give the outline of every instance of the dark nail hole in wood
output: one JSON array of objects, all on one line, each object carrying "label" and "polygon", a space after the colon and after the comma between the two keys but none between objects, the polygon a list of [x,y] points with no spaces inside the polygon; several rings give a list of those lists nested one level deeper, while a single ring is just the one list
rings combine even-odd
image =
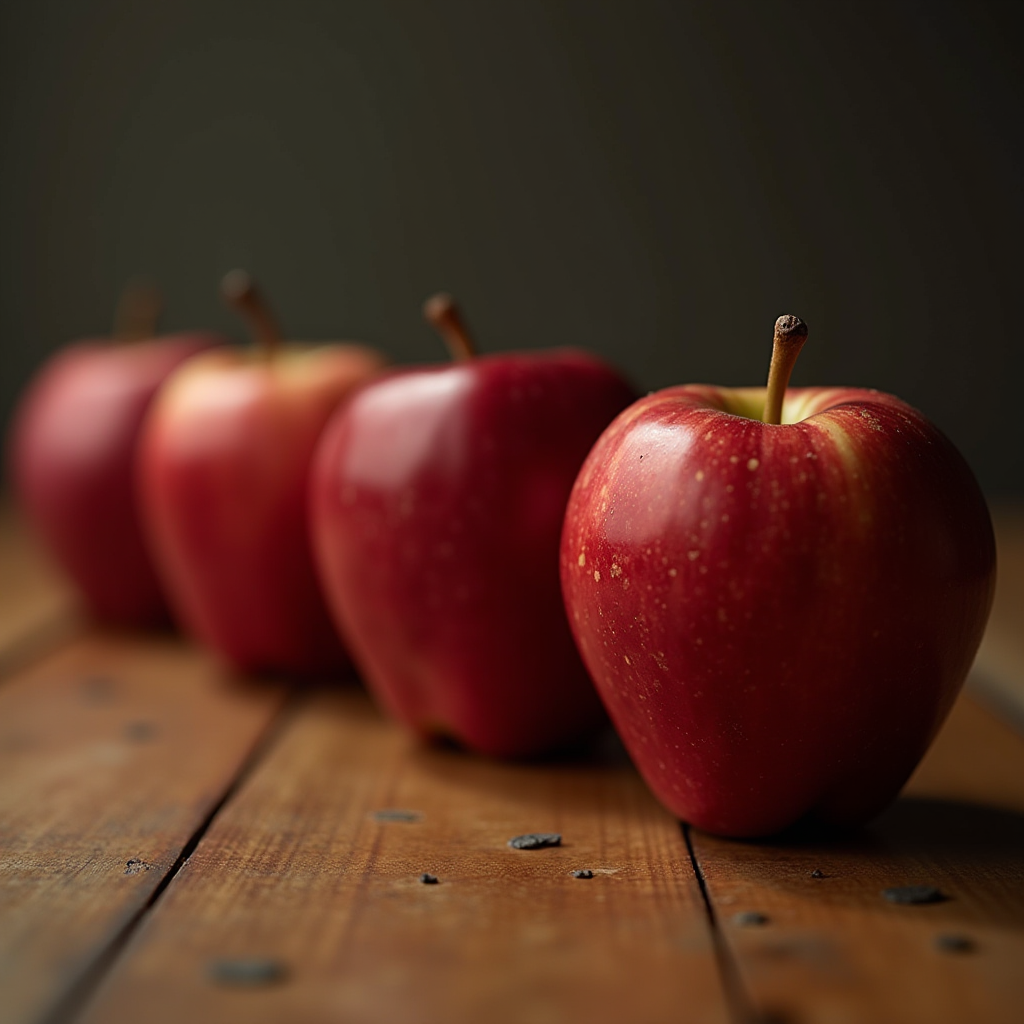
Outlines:
[{"label": "dark nail hole in wood", "polygon": [[219,984],[240,987],[256,987],[279,983],[285,980],[288,972],[284,964],[275,959],[239,959],[215,961],[208,965],[207,972],[210,979]]},{"label": "dark nail hole in wood", "polygon": [[140,743],[146,743],[155,739],[159,731],[155,723],[141,720],[127,723],[124,728],[124,737],[130,741]]},{"label": "dark nail hole in wood", "polygon": [[937,903],[945,901],[949,898],[935,886],[923,884],[910,885],[886,888],[882,891],[882,895],[888,902],[901,905],[916,905]]},{"label": "dark nail hole in wood", "polygon": [[376,811],[373,815],[374,819],[381,822],[416,823],[420,822],[423,818],[423,814],[417,811],[398,809],[383,809]]},{"label": "dark nail hole in wood", "polygon": [[508,846],[517,850],[532,850],[560,846],[562,841],[561,833],[530,833],[513,837],[508,842]]},{"label": "dark nail hole in wood", "polygon": [[139,858],[133,858],[126,861],[124,872],[125,875],[134,875],[142,872],[151,870],[152,865]]},{"label": "dark nail hole in wood", "polygon": [[743,911],[733,915],[732,922],[739,927],[759,927],[768,923],[769,919],[765,914],[755,911]]},{"label": "dark nail hole in wood", "polygon": [[594,877],[593,871],[589,869],[578,869],[571,872],[573,878],[580,879],[590,879]]},{"label": "dark nail hole in wood", "polygon": [[439,880],[436,876],[426,872],[421,874],[419,879],[422,884],[429,885],[434,885],[438,884]]}]

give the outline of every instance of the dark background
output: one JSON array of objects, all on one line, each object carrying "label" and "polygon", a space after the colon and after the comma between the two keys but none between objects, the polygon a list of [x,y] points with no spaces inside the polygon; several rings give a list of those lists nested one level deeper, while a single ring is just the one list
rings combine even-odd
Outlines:
[{"label": "dark background", "polygon": [[239,329],[215,293],[222,272],[241,264],[258,276],[294,336],[368,338],[402,361],[441,359],[441,347],[420,320],[421,300],[442,287],[460,296],[483,350],[570,344],[590,346],[621,364],[644,389],[697,380],[730,385],[764,381],[773,320],[782,311],[802,315],[812,332],[793,383],[863,384],[895,392],[927,412],[962,448],[992,498],[1024,497],[1020,317],[1024,228],[1021,47],[1024,3],[665,0],[174,0],[35,0],[3,4],[0,61],[2,132],[0,238],[0,416],[4,420],[29,374],[54,348],[72,337],[107,331],[118,289],[132,275],[151,274],[167,291],[166,328],[202,325]]}]

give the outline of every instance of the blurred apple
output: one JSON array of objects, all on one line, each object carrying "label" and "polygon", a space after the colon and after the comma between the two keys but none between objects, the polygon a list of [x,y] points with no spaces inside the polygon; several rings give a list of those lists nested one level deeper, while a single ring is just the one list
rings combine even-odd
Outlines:
[{"label": "blurred apple", "polygon": [[319,450],[312,479],[313,520],[319,567],[335,614],[368,687],[392,714],[422,736],[447,736],[476,751],[495,756],[529,756],[575,739],[605,720],[601,705],[573,644],[559,590],[558,547],[566,501],[580,465],[599,433],[635,394],[616,370],[585,352],[569,349],[477,357],[451,300],[441,295],[427,304],[428,316],[445,336],[458,361],[452,365],[395,372],[364,388],[330,423]]},{"label": "blurred apple", "polygon": [[30,385],[15,416],[10,449],[12,477],[18,499],[43,544],[75,584],[89,611],[101,621],[127,626],[155,625],[168,621],[168,609],[142,534],[134,480],[138,436],[145,414],[165,378],[187,359],[227,340],[209,332],[191,332],[153,338],[162,300],[152,286],[137,285],[127,288],[119,304],[114,338],[84,340],[67,346],[45,363]]},{"label": "blurred apple", "polygon": [[232,665],[243,670],[314,674],[340,669],[348,662],[326,608],[312,562],[307,522],[308,472],[312,454],[327,419],[353,390],[377,373],[385,363],[380,353],[361,345],[284,343],[274,318],[247,275],[237,270],[224,278],[223,295],[250,322],[257,344],[250,350],[220,350],[196,359],[170,380],[147,421],[141,452],[140,483],[149,536],[176,614],[190,632]]}]

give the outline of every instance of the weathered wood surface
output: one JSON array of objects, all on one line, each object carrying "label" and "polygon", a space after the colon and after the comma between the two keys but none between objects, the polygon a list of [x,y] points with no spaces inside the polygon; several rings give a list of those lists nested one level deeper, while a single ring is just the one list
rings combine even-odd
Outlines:
[{"label": "weathered wood surface", "polygon": [[[844,840],[823,841],[801,836],[767,843],[735,843],[690,831],[690,839],[731,959],[751,1007],[769,1021],[864,1022],[885,1021],[1016,1024],[1024,1013],[1024,742],[967,696],[958,703],[946,727],[899,801],[868,829]],[[883,898],[882,889],[916,884],[935,885],[947,899],[928,905],[893,905]],[[763,914],[763,924],[750,923],[744,914]],[[943,948],[943,943],[967,945],[957,952]]]},{"label": "weathered wood surface", "polygon": [[229,684],[204,655],[174,639],[91,634],[66,644],[0,684],[0,1022],[42,1021],[70,1000],[147,903],[197,830],[232,784],[281,705],[279,691]]},{"label": "weathered wood surface", "polygon": [[[769,843],[736,843],[682,830],[655,803],[616,752],[550,764],[496,765],[451,751],[421,748],[383,721],[355,689],[300,693],[283,715],[280,691],[230,682],[207,657],[173,638],[101,634],[59,626],[73,602],[14,529],[0,523],[0,566],[23,565],[0,576],[0,616],[13,615],[0,641],[0,1022],[266,1021],[629,1021],[1017,1022],[1024,1011],[1024,740],[971,698],[964,698],[902,799],[872,827],[842,841],[792,836]],[[987,651],[1000,650],[1001,688],[1023,664],[1024,556],[1019,520],[997,518],[1002,573]],[[949,898],[928,906],[896,906],[882,899],[881,889],[911,883],[934,884]],[[540,829],[564,833],[563,847],[529,852],[507,849],[509,836]],[[759,926],[734,919],[745,910],[765,915]],[[591,880],[570,877],[576,867],[595,871]],[[438,876],[437,886],[418,881],[422,871]]]},{"label": "weathered wood surface", "polygon": [[[622,757],[541,765],[500,765],[450,751],[422,749],[382,720],[358,691],[319,695],[297,711],[275,747],[221,814],[129,947],[85,1020],[93,1022],[205,1020],[229,1021],[464,1022],[644,1022],[728,1020],[706,913],[679,826],[656,804]],[[217,974],[225,961],[279,964],[281,981],[256,988],[227,984]],[[563,833],[562,847],[518,852],[506,846],[511,836],[538,831]],[[408,812],[413,821],[390,820],[387,811]],[[591,869],[593,879],[575,879],[573,869]],[[420,882],[423,871],[438,877],[436,886]]]}]

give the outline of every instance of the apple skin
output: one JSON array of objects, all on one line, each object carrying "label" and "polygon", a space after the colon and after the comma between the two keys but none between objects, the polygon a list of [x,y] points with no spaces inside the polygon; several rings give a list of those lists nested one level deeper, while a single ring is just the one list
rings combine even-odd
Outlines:
[{"label": "apple skin", "polygon": [[187,630],[232,666],[243,671],[314,675],[339,671],[349,664],[331,620],[313,566],[308,527],[308,474],[313,452],[326,422],[342,401],[384,366],[383,356],[361,345],[318,346],[284,345],[271,356],[257,349],[216,352],[192,361],[167,383],[146,424],[141,448],[139,483],[150,541],[175,612]]},{"label": "apple skin", "polygon": [[566,349],[551,352],[492,355],[448,366],[396,373],[366,388],[332,420],[319,450],[312,478],[312,511],[318,563],[332,609],[369,689],[391,714],[421,736],[446,736],[480,754],[503,757],[530,756],[574,740],[607,720],[571,638],[560,593],[557,552],[566,501],[582,461],[605,426],[636,396],[616,370],[583,352]]},{"label": "apple skin", "polygon": [[846,827],[866,821],[893,799],[931,742],[959,691],[981,639],[994,591],[995,549],[990,517],[979,486],[956,448],[918,412],[890,394],[854,389],[794,389],[787,394],[782,426],[759,422],[765,390],[687,386],[656,392],[627,409],[599,439],[581,471],[567,509],[561,552],[562,586],[575,639],[618,731],[650,788],[673,814],[709,832],[748,838],[775,833],[806,817]]},{"label": "apple skin", "polygon": [[49,360],[32,381],[15,415],[10,443],[12,477],[18,500],[43,544],[76,586],[89,612],[97,619],[117,626],[138,627],[168,624],[169,610],[144,539],[135,490],[136,449],[143,419],[163,381],[187,359],[228,340],[212,333],[194,332],[120,344],[106,339],[86,340],[69,345]]}]

